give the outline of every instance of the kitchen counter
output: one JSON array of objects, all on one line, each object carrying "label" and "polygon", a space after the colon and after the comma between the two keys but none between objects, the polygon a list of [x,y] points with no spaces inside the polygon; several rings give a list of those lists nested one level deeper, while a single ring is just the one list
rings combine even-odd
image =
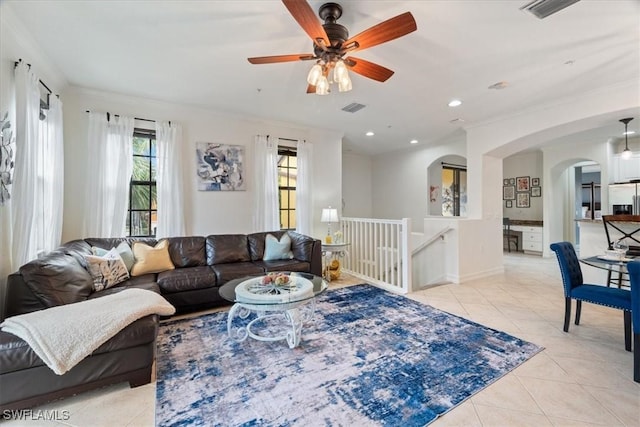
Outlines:
[{"label": "kitchen counter", "polygon": [[533,220],[519,220],[511,219],[510,221],[510,225],[512,226],[516,225],[525,226],[531,226],[542,227],[543,225],[543,221]]}]

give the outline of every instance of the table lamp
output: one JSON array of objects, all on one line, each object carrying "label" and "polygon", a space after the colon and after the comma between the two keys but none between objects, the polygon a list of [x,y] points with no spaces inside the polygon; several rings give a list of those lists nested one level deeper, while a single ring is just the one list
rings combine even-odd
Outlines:
[{"label": "table lamp", "polygon": [[332,243],[331,228],[331,223],[338,223],[339,221],[338,216],[337,209],[333,208],[332,209],[330,205],[328,208],[322,208],[321,222],[328,223],[328,233],[325,238],[325,242],[329,244]]}]

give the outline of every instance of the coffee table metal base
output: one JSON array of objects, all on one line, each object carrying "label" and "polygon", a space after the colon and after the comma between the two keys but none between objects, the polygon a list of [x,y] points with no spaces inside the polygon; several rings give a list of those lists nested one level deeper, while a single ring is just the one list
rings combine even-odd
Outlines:
[{"label": "coffee table metal base", "polygon": [[[286,340],[289,347],[293,349],[298,346],[300,342],[303,324],[311,320],[315,310],[315,297],[305,301],[286,304],[262,305],[243,303],[235,303],[229,311],[227,321],[227,331],[230,338],[240,342],[245,340],[249,337],[257,340],[267,342]],[[259,324],[275,318],[285,319],[285,327],[282,335],[271,336],[259,335],[255,330],[261,325]],[[233,321],[236,316],[242,319],[246,319],[254,312],[257,317],[244,326],[234,328]]]}]

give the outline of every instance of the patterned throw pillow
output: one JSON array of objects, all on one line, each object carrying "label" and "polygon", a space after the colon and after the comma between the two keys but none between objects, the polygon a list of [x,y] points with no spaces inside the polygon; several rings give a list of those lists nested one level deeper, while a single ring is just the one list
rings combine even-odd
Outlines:
[{"label": "patterned throw pillow", "polygon": [[129,273],[125,264],[117,250],[113,248],[103,256],[87,255],[85,257],[87,269],[93,279],[94,291],[100,291],[109,288],[128,279]]},{"label": "patterned throw pillow", "polygon": [[293,259],[293,254],[291,250],[291,239],[289,235],[285,233],[281,237],[279,241],[273,234],[267,234],[265,240],[265,251],[263,257],[264,261],[272,260]]},{"label": "patterned throw pillow", "polygon": [[[121,257],[126,266],[128,271],[130,271],[134,263],[134,256],[132,251],[129,245],[125,242],[121,242],[116,248],[117,251]],[[91,248],[93,255],[102,257],[108,253],[108,250],[94,246]]]}]

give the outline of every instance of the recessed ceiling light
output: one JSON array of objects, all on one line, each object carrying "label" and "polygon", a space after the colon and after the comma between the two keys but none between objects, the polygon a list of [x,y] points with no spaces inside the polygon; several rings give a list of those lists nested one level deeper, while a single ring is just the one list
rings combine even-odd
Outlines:
[{"label": "recessed ceiling light", "polygon": [[366,131],[366,136],[373,136],[376,134],[372,131],[368,131],[367,133]]},{"label": "recessed ceiling light", "polygon": [[632,135],[636,133],[637,132],[630,130],[632,131],[623,132],[623,135]]},{"label": "recessed ceiling light", "polygon": [[461,118],[457,118],[453,119],[448,122],[453,123],[465,122],[465,120]]},{"label": "recessed ceiling light", "polygon": [[461,105],[462,103],[463,102],[457,99],[452,99],[448,104],[449,107],[456,107]]},{"label": "recessed ceiling light", "polygon": [[414,139],[410,141],[410,144],[417,144],[418,142],[418,140]]},{"label": "recessed ceiling light", "polygon": [[575,62],[575,60],[568,60],[564,62],[564,65],[573,65]]}]

